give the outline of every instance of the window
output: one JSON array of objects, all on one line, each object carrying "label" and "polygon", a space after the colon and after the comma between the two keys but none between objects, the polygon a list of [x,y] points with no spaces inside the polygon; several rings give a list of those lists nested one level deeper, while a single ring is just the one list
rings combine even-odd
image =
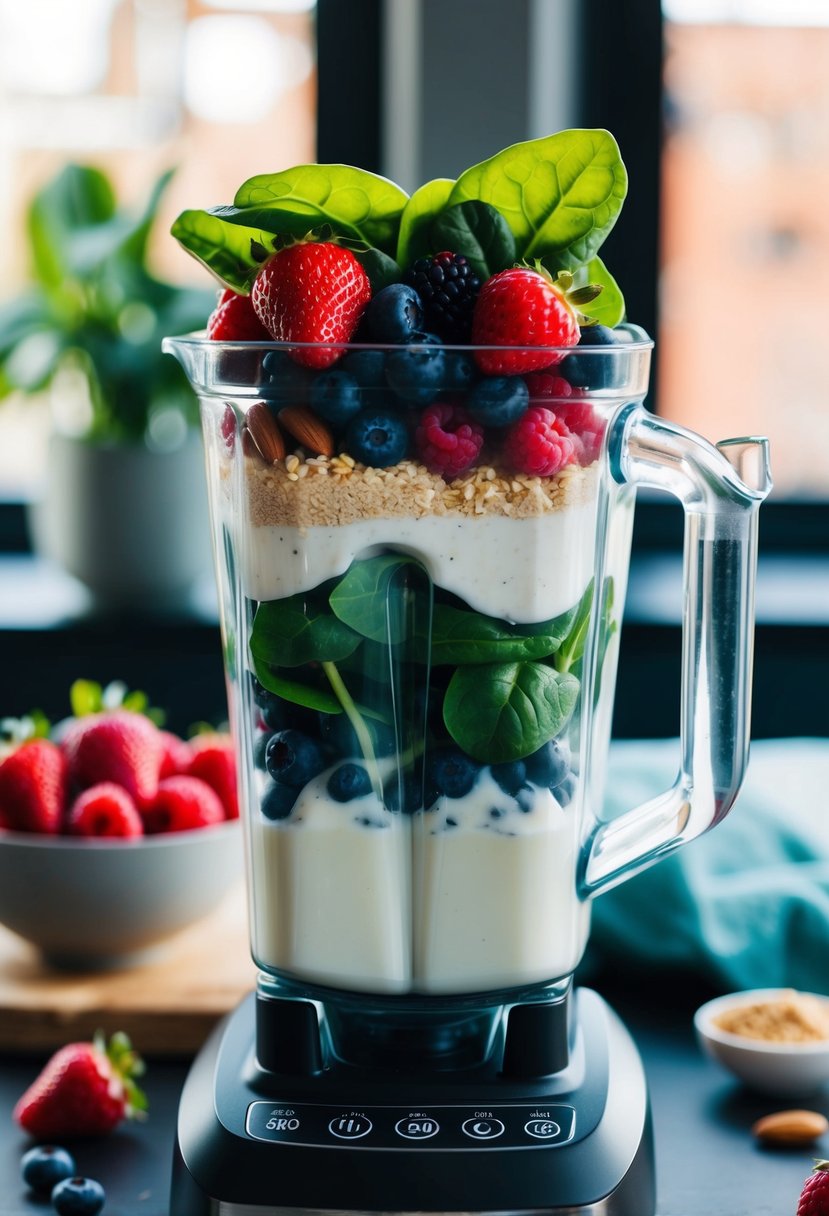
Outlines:
[{"label": "window", "polygon": [[[111,175],[121,201],[140,208],[156,177],[166,167],[179,166],[164,201],[151,252],[159,276],[205,286],[205,276],[167,235],[170,222],[181,208],[228,202],[238,184],[252,174],[315,159],[316,85],[314,0],[63,0],[0,0],[0,205],[0,223],[7,237],[0,247],[0,301],[21,290],[27,279],[26,245],[23,236],[27,203],[35,191],[69,161],[95,164]],[[0,498],[25,498],[35,490],[42,469],[49,426],[49,402],[17,399],[0,402]]]}]

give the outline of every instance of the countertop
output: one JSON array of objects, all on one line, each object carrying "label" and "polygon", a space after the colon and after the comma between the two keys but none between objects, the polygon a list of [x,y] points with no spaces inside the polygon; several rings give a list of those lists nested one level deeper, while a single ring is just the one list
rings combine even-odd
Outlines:
[{"label": "countertop", "polygon": [[[810,1172],[814,1156],[829,1156],[829,1143],[820,1142],[811,1150],[772,1151],[758,1147],[750,1135],[751,1124],[762,1115],[790,1104],[750,1094],[700,1054],[692,1034],[692,1009],[711,994],[677,980],[654,977],[630,981],[626,989],[592,980],[592,985],[607,995],[632,1032],[642,1054],[650,1084],[656,1136],[658,1216],[789,1216],[794,1212],[802,1183]],[[166,1216],[177,1099],[188,1067],[186,1060],[150,1060],[145,1083],[152,1113],[146,1123],[121,1129],[106,1141],[81,1143],[74,1149],[79,1170],[102,1181],[109,1195],[103,1216]],[[0,1190],[0,1216],[42,1216],[52,1208],[29,1199],[19,1178],[19,1160],[29,1141],[14,1129],[9,1117],[16,1098],[37,1072],[41,1059],[0,1057]],[[829,1115],[829,1093],[806,1104]]]}]

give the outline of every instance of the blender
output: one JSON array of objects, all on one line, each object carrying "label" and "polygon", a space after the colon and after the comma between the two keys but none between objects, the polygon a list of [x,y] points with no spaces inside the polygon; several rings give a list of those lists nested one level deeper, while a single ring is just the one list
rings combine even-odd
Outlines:
[{"label": "blender", "polygon": [[[300,344],[210,341],[197,335],[165,340],[165,348],[180,361],[200,399],[230,710],[240,769],[252,954],[259,971],[256,990],[213,1034],[192,1067],[181,1100],[171,1192],[175,1216],[246,1216],[297,1211],[605,1213],[650,1216],[655,1206],[653,1147],[646,1079],[634,1042],[600,995],[571,982],[587,941],[591,899],[715,826],[731,808],[744,776],[748,750],[757,511],[770,488],[765,439],[734,439],[715,446],[644,408],[652,344],[634,327],[620,327],[616,345],[548,352],[550,366],[580,384],[577,393],[554,375],[545,380],[543,405],[568,422],[560,472],[547,479],[505,472],[498,437],[488,436],[473,468],[449,481],[412,459],[372,468],[327,443],[319,420],[297,406]],[[610,822],[602,808],[635,496],[640,485],[679,497],[685,514],[681,724],[675,784]],[[471,350],[447,348],[443,400],[457,400],[458,370]],[[351,346],[366,367],[391,356],[394,348]],[[361,389],[368,408],[389,391],[378,381]]]}]

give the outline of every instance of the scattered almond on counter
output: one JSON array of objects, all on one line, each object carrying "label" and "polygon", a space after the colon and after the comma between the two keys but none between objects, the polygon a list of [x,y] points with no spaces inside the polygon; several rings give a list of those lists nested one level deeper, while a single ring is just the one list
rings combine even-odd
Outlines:
[{"label": "scattered almond on counter", "polygon": [[752,1127],[752,1134],[761,1142],[772,1145],[793,1146],[810,1144],[829,1130],[829,1120],[819,1112],[797,1109],[793,1109],[772,1113],[758,1120]]}]

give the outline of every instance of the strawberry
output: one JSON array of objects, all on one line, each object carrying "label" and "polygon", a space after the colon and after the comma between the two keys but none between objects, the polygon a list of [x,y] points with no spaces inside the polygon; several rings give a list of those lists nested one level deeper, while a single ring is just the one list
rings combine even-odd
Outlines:
[{"label": "strawberry", "polygon": [[253,309],[250,297],[239,294],[228,288],[223,290],[218,299],[216,307],[208,319],[206,328],[208,339],[220,341],[270,341],[270,336],[261,323]]},{"label": "strawberry", "polygon": [[143,835],[143,824],[134,802],[125,789],[111,782],[102,782],[82,792],[71,806],[67,820],[67,831],[73,835],[82,836],[135,838]]},{"label": "strawberry", "polygon": [[[482,347],[571,347],[579,341],[578,313],[567,298],[565,291],[546,274],[526,267],[516,267],[497,273],[485,282],[480,290],[473,315],[472,344]],[[551,354],[549,350],[523,350],[480,350],[475,352],[476,363],[484,373],[496,375],[522,374],[549,367],[561,361],[563,354]]]},{"label": "strawberry", "polygon": [[228,734],[212,733],[198,736],[190,742],[191,758],[186,771],[187,775],[199,778],[214,790],[220,798],[227,819],[235,819],[239,817],[235,752],[231,738]]},{"label": "strawberry", "polygon": [[174,776],[160,781],[155,799],[142,813],[145,831],[149,834],[190,830],[210,826],[225,820],[225,813],[218,794],[203,781],[193,776]]},{"label": "strawberry", "polygon": [[797,1209],[796,1216],[829,1216],[829,1160],[817,1160],[814,1165],[812,1174],[806,1179],[803,1185]]},{"label": "strawberry", "polygon": [[19,1099],[14,1108],[13,1118],[26,1131],[39,1140],[58,1140],[108,1134],[125,1118],[141,1117],[146,1108],[146,1099],[134,1081],[143,1071],[143,1063],[133,1050],[125,1034],[114,1034],[108,1047],[100,1034],[91,1042],[76,1042],[64,1046],[51,1057],[38,1077]]},{"label": "strawberry", "polygon": [[53,834],[60,830],[65,804],[67,781],[67,765],[64,755],[56,744],[47,739],[37,738],[23,743],[0,764],[0,824],[12,830]]},{"label": "strawberry", "polygon": [[[304,242],[282,249],[262,265],[252,285],[251,296],[254,311],[274,340],[291,342],[340,344],[349,342],[371,297],[371,291],[367,275],[356,258],[349,250],[330,242]],[[297,349],[292,352],[293,359],[304,366],[322,368],[330,366],[340,357],[340,351]]]},{"label": "strawberry", "polygon": [[159,777],[163,779],[170,776],[186,773],[192,758],[192,750],[189,743],[170,731],[162,730],[160,732],[163,746],[162,759]]},{"label": "strawberry", "polygon": [[158,727],[144,715],[126,710],[117,710],[92,715],[80,720],[78,728],[72,731],[64,745],[69,763],[70,778],[75,785],[83,789],[101,782],[113,782],[123,787],[134,800],[139,809],[151,802],[157,792],[164,747]]}]

